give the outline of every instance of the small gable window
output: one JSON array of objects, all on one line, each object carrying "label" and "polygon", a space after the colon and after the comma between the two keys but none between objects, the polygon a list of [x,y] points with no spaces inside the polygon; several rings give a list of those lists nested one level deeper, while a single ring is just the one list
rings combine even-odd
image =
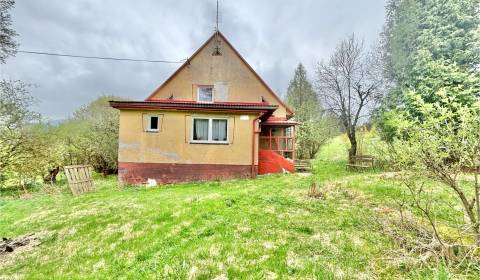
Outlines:
[{"label": "small gable window", "polygon": [[191,143],[211,143],[228,144],[228,123],[227,119],[213,118],[193,118],[192,137]]},{"label": "small gable window", "polygon": [[198,89],[198,102],[213,102],[213,86],[199,86]]}]

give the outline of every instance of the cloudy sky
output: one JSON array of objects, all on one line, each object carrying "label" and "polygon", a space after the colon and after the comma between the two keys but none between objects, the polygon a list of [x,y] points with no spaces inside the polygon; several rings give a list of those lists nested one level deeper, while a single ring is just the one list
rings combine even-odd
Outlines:
[{"label": "cloudy sky", "polygon": [[[12,14],[15,28],[19,35],[20,50],[75,54],[76,55],[101,56],[158,60],[180,60],[188,57],[213,33],[215,22],[215,0],[71,0],[18,0]],[[300,61],[306,65],[310,78],[314,78],[314,67],[317,62],[328,57],[339,40],[354,32],[365,39],[367,46],[377,40],[384,20],[384,0],[261,0],[238,1],[234,0],[220,0],[220,30],[255,69],[279,95],[284,95],[295,67]],[[20,79],[35,85],[30,91],[38,102],[36,109],[50,120],[65,119],[77,108],[103,94],[112,94],[142,101],[177,68],[178,64],[123,62],[54,57],[18,53],[16,57],[9,59],[6,65],[0,65],[0,78]]]}]

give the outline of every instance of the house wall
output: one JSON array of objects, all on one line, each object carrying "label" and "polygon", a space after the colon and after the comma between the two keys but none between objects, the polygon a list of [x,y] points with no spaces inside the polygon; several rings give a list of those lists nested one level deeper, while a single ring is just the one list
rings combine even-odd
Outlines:
[{"label": "house wall", "polygon": [[[250,177],[252,173],[252,144],[253,122],[257,115],[253,113],[246,113],[241,115],[248,116],[248,120],[240,119],[241,114],[225,113],[207,113],[167,111],[122,110],[120,114],[119,145],[119,177],[122,182],[135,184],[145,183],[149,177],[163,183],[168,183],[182,181],[221,179],[241,177]],[[193,117],[220,117],[228,119],[228,144],[190,144]],[[144,132],[144,115],[157,114],[161,115],[160,132]],[[254,171],[256,175],[256,166],[258,162],[258,135],[255,135]]]},{"label": "house wall", "polygon": [[281,104],[278,101],[267,88],[238,56],[232,48],[219,37],[222,56],[212,56],[214,48],[214,40],[210,40],[204,48],[195,56],[191,59],[190,64],[179,71],[172,79],[168,81],[160,88],[156,90],[150,99],[165,99],[169,97],[173,94],[175,100],[197,100],[197,91],[198,85],[214,85],[217,83],[227,86],[228,94],[226,100],[222,100],[214,99],[218,101],[247,102],[261,102],[262,96],[271,104],[280,106],[273,114],[276,117],[286,117],[286,108]]}]

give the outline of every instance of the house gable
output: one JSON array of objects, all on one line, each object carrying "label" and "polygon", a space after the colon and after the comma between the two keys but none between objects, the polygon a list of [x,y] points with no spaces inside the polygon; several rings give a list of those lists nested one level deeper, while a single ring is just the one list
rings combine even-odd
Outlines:
[{"label": "house gable", "polygon": [[[146,101],[161,100],[167,99],[197,101],[197,91],[199,86],[210,85],[215,87],[214,101],[225,102],[260,102],[265,101],[273,105],[279,105],[278,109],[274,112],[274,116],[281,117],[290,117],[293,113],[268,86],[261,78],[220,32],[214,34],[170,77],[146,99]],[[221,55],[217,56],[212,55],[215,50],[217,40],[220,44],[220,49]]]}]

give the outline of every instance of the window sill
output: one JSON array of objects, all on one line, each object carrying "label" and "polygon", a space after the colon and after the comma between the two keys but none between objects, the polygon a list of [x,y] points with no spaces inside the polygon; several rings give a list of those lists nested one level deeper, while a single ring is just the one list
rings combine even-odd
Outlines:
[{"label": "window sill", "polygon": [[191,144],[210,144],[223,145],[227,145],[230,143],[227,141],[195,141],[191,140],[190,143]]},{"label": "window sill", "polygon": [[150,133],[157,133],[160,131],[158,130],[145,130],[145,132]]}]

